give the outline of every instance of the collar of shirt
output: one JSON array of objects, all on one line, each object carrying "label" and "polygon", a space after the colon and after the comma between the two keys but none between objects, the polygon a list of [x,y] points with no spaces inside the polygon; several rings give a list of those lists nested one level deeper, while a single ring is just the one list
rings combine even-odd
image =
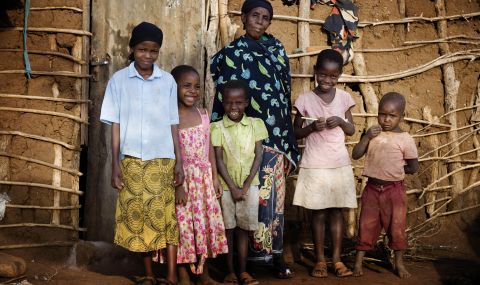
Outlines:
[{"label": "collar of shirt", "polygon": [[224,127],[228,128],[229,127],[236,125],[237,123],[241,123],[242,125],[247,126],[250,124],[250,121],[246,115],[244,114],[240,122],[236,122],[232,121],[226,114],[223,117],[223,123]]},{"label": "collar of shirt", "polygon": [[[139,74],[138,72],[134,65],[135,61],[131,62],[128,68],[128,77],[137,77],[143,80],[146,80]],[[147,80],[152,80],[156,78],[160,78],[162,77],[162,73],[159,67],[155,64],[153,64],[153,72],[152,74]]]}]

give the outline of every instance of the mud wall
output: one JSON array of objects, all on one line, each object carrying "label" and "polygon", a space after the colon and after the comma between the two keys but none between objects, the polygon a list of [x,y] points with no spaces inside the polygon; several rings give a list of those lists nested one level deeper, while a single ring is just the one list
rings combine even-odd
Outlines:
[{"label": "mud wall", "polygon": [[[444,16],[458,16],[446,22],[446,34],[440,27],[442,21],[404,20],[417,17],[434,18],[442,15],[442,10],[435,6],[437,1],[424,0],[418,1],[408,0],[388,1],[357,0],[360,22],[364,24],[359,30],[359,38],[355,44],[356,56],[343,70],[346,77],[354,78],[361,75],[387,75],[413,69],[413,74],[396,79],[369,83],[362,82],[340,83],[339,87],[349,92],[357,103],[353,110],[356,134],[346,140],[350,152],[353,145],[376,119],[366,114],[375,115],[376,107],[372,102],[378,102],[382,95],[390,91],[396,91],[405,95],[407,100],[406,117],[413,120],[403,122],[402,128],[415,136],[421,160],[420,172],[407,178],[409,205],[409,236],[411,243],[431,241],[425,238],[439,234],[447,215],[457,221],[449,226],[464,230],[478,214],[478,173],[479,169],[478,134],[470,124],[478,124],[478,107],[471,108],[479,103],[477,86],[480,73],[480,63],[474,58],[478,58],[480,23],[478,16],[480,5],[477,1],[460,0],[445,1]],[[314,10],[302,9],[307,1],[300,0],[300,5],[286,6],[279,0],[271,1],[274,7],[274,14],[278,16],[289,16],[290,20],[274,18],[268,32],[280,39],[285,46],[288,54],[293,55],[290,59],[292,69],[293,101],[301,93],[314,88],[313,78],[300,77],[313,74],[315,55],[296,57],[295,52],[304,53],[328,48],[327,35],[318,23],[299,21],[296,16],[316,20],[325,20],[332,8],[325,5],[316,5]],[[448,54],[473,52],[475,56],[452,62],[452,68],[459,86],[453,108],[446,92],[451,88],[443,71],[447,66],[442,64],[422,72],[416,72],[415,68],[435,60],[445,54],[445,44],[449,50]],[[228,9],[229,20],[225,25],[234,30],[237,24],[236,37],[244,33],[238,12],[243,0],[228,0]],[[290,181],[285,211],[287,219],[308,222],[308,214],[291,205],[295,180],[294,176]],[[361,175],[363,160],[352,162],[357,182],[357,195],[361,194],[365,180]],[[355,235],[356,212],[347,214],[350,236]],[[363,56],[366,69],[360,70],[353,64],[359,62],[359,54]],[[457,40],[446,39],[443,44],[424,42],[449,37]],[[307,40],[300,35],[302,26],[306,27]],[[466,19],[460,15],[476,13],[473,17]],[[384,21],[394,21],[396,24],[377,24]],[[221,44],[221,34],[217,39],[217,49]],[[452,122],[452,115],[447,114],[451,109],[456,122]],[[365,25],[374,21],[377,25]],[[428,122],[439,123],[430,126]]]},{"label": "mud wall", "polygon": [[205,1],[190,0],[186,1],[168,0],[146,0],[133,2],[126,0],[92,1],[92,48],[91,52],[93,61],[108,61],[108,65],[93,66],[91,70],[93,77],[91,82],[90,97],[91,101],[89,111],[90,116],[88,156],[88,167],[86,197],[86,225],[88,229],[86,237],[90,240],[96,240],[113,241],[114,215],[117,195],[117,191],[110,186],[111,164],[111,151],[110,140],[111,128],[99,121],[101,106],[107,82],[114,72],[125,67],[128,63],[129,48],[128,43],[131,31],[135,25],[143,21],[154,23],[163,30],[164,38],[157,63],[159,67],[167,71],[180,64],[188,64],[194,66],[202,75],[204,63],[203,49],[205,28],[204,23]]},{"label": "mud wall", "polygon": [[27,80],[24,70],[22,29],[24,25],[25,1],[4,1],[0,25],[0,193],[6,192],[12,200],[7,206],[5,218],[0,222],[0,248],[31,247],[53,244],[67,245],[78,238],[79,224],[79,178],[80,146],[86,143],[85,126],[87,121],[86,102],[88,78],[88,69],[85,60],[88,45],[89,17],[89,1],[80,0],[64,1],[33,0],[30,4],[26,41],[32,71],[31,78]]}]

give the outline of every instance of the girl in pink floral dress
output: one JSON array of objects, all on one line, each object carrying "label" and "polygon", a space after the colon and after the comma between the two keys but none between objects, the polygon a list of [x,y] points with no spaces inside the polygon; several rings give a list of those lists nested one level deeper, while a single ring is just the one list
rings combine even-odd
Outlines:
[{"label": "girl in pink floral dress", "polygon": [[[204,272],[204,266],[206,258],[213,258],[220,254],[227,253],[228,249],[221,209],[218,199],[223,192],[218,180],[213,148],[210,142],[209,129],[209,115],[205,109],[196,108],[194,104],[200,96],[200,80],[198,72],[192,66],[183,65],[175,67],[171,72],[177,83],[178,104],[180,121],[179,128],[179,140],[185,176],[184,184],[176,188],[175,198],[177,219],[180,235],[177,257],[177,264],[189,264],[193,273],[205,275],[203,284],[211,282]],[[185,266],[179,266],[180,279],[187,273]]]}]

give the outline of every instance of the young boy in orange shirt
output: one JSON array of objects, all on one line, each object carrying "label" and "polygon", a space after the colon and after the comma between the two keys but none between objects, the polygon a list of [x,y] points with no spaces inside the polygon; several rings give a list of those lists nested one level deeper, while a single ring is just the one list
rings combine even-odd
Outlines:
[{"label": "young boy in orange shirt", "polygon": [[407,198],[405,189],[404,178],[405,174],[412,174],[418,171],[419,167],[417,150],[413,138],[400,128],[400,122],[403,120],[406,102],[404,97],[400,94],[395,92],[389,92],[383,96],[379,104],[378,119],[379,125],[372,126],[353,149],[352,158],[356,160],[366,154],[363,176],[368,177],[368,182],[362,195],[361,202],[362,207],[360,216],[358,240],[356,247],[357,252],[354,270],[354,276],[363,276],[362,263],[365,252],[373,249],[380,233],[383,228],[387,234],[390,248],[394,250],[395,257],[394,266],[396,274],[401,278],[411,277],[403,262],[403,254],[408,245],[406,231]]}]

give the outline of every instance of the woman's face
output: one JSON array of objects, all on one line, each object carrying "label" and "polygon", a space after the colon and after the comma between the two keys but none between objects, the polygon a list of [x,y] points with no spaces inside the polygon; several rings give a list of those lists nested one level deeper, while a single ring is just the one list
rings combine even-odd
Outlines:
[{"label": "woman's face", "polygon": [[271,22],[271,15],[267,9],[260,7],[256,7],[246,14],[242,14],[241,18],[245,28],[247,36],[257,41],[265,32],[269,26]]}]

